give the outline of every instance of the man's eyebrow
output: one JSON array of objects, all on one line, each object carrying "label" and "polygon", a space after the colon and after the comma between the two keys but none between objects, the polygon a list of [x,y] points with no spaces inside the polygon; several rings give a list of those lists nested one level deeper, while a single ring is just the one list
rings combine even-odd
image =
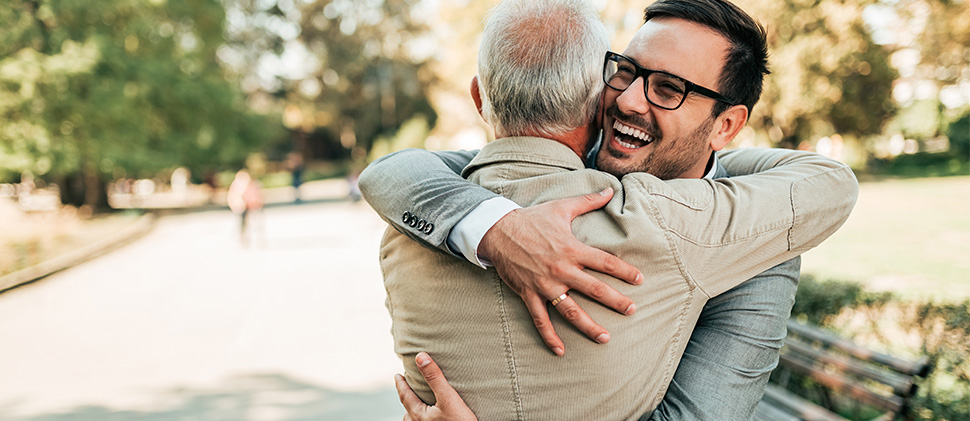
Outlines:
[{"label": "man's eyebrow", "polygon": [[674,76],[686,80],[691,80],[675,72],[663,67],[659,68],[652,68],[645,66],[641,65],[637,60],[627,55],[623,54],[621,55],[642,68],[653,71],[660,71]]}]

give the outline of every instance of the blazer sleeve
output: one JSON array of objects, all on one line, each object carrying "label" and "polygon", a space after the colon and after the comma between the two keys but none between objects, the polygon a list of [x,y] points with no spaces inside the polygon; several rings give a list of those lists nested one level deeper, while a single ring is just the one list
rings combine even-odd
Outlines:
[{"label": "blazer sleeve", "polygon": [[479,151],[458,151],[432,152],[421,149],[406,149],[382,157],[369,165],[359,176],[359,186],[363,197],[380,216],[398,231],[426,246],[439,249],[446,253],[464,260],[464,256],[451,250],[447,244],[447,238],[452,228],[465,216],[481,203],[498,195],[461,177],[460,173]]},{"label": "blazer sleeve", "polygon": [[707,295],[713,297],[765,270],[815,247],[837,230],[849,216],[858,196],[858,183],[851,169],[846,165],[813,153],[779,149],[739,149],[718,157],[732,174],[749,174],[714,180],[692,180],[680,179],[663,182],[649,175],[637,175],[635,179],[646,192],[644,205],[654,209],[681,257],[685,270]]}]

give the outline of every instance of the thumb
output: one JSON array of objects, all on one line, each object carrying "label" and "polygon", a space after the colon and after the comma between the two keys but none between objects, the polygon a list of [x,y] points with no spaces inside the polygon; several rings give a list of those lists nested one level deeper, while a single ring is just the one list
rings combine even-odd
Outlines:
[{"label": "thumb", "polygon": [[423,352],[419,352],[415,358],[419,370],[431,389],[439,406],[443,403],[452,401],[455,399],[461,399],[455,390],[448,384],[447,380],[439,367],[427,353]]}]

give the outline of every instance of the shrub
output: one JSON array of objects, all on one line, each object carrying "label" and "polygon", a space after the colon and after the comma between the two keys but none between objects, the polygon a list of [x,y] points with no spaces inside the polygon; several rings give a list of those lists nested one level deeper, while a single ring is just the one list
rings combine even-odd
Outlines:
[{"label": "shrub", "polygon": [[[857,343],[874,349],[914,360],[924,355],[928,356],[933,366],[931,373],[920,385],[920,389],[912,402],[912,414],[915,419],[930,420],[970,420],[970,300],[954,303],[918,302],[902,300],[891,293],[866,291],[857,283],[830,280],[820,281],[805,275],[800,282],[792,315],[800,320],[809,322],[853,339]],[[804,378],[800,383],[807,393],[814,388]],[[864,417],[866,412],[857,411],[853,414],[842,414],[851,418]]]}]

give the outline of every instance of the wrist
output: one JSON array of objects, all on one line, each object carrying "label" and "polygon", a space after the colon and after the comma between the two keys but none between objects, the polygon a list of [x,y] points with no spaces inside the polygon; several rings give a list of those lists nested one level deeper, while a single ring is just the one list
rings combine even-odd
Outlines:
[{"label": "wrist", "polygon": [[495,222],[483,235],[478,247],[478,254],[481,258],[492,261],[494,256],[498,254],[495,248],[501,244],[504,231],[505,225],[512,222],[518,214],[518,211],[522,208],[518,208],[511,211]]},{"label": "wrist", "polygon": [[495,226],[498,221],[514,210],[521,207],[504,197],[499,196],[485,201],[481,203],[453,227],[448,237],[449,248],[456,250],[470,262],[486,270],[490,263],[488,259],[482,258],[481,242],[485,234]]}]

